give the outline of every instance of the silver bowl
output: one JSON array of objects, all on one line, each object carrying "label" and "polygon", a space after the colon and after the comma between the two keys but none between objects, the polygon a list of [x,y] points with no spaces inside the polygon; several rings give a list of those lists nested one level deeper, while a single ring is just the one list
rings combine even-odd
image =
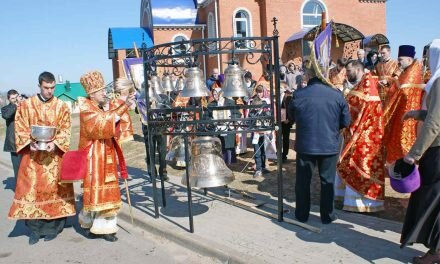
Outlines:
[{"label": "silver bowl", "polygon": [[56,127],[48,126],[42,126],[32,125],[31,128],[31,135],[34,140],[41,142],[49,142],[53,140],[55,136],[56,131]]}]

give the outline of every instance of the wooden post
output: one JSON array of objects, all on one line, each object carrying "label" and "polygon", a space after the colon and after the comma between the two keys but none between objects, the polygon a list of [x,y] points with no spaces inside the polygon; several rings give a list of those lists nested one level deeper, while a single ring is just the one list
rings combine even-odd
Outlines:
[{"label": "wooden post", "polygon": [[327,21],[326,16],[326,12],[322,12],[321,23],[321,29],[322,31],[325,30],[326,26],[326,19]]}]

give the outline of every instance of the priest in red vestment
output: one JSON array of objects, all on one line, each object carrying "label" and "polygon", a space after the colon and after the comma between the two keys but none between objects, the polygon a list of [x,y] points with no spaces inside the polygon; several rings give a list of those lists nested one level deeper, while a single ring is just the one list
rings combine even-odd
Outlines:
[{"label": "priest in red vestment", "polygon": [[343,197],[344,204],[343,209],[348,211],[361,212],[375,212],[383,210],[384,190],[384,181],[385,173],[383,143],[382,143],[384,131],[383,112],[378,90],[377,78],[373,78],[372,73],[364,73],[364,67],[362,63],[358,61],[352,61],[347,64],[347,78],[352,83],[356,83],[355,87],[350,91],[346,98],[348,102],[352,118],[352,122],[349,128],[345,132],[345,145],[341,154],[338,166],[338,174],[342,180],[341,184],[337,184],[336,197]]},{"label": "priest in red vestment", "polygon": [[133,130],[128,110],[134,101],[134,94],[127,96],[125,101],[117,100],[107,101],[105,85],[101,72],[93,71],[82,75],[80,81],[88,94],[88,98],[79,98],[80,116],[80,134],[79,149],[87,149],[89,154],[87,161],[87,174],[84,179],[83,186],[83,207],[79,215],[79,222],[90,238],[101,237],[108,241],[113,242],[117,240],[116,233],[118,229],[116,216],[122,205],[118,176],[118,163],[120,168],[120,176],[125,179],[128,177],[124,159],[120,145],[122,141],[132,138]]},{"label": "priest in red vestment", "polygon": [[401,72],[397,61],[393,60],[391,57],[391,49],[389,45],[383,45],[380,50],[381,55],[381,59],[375,67],[374,72],[375,76],[377,76],[379,80],[379,96],[381,97],[382,105],[384,106],[388,105],[388,103],[392,96],[396,91],[396,87],[395,82],[400,74]]},{"label": "priest in red vestment", "polygon": [[404,45],[399,47],[399,65],[403,70],[396,82],[397,89],[384,109],[385,134],[384,141],[386,148],[386,162],[391,163],[403,157],[408,153],[415,141],[417,132],[417,121],[413,119],[405,120],[402,119],[405,113],[411,110],[417,110],[421,109],[425,86],[422,74],[422,66],[418,61],[414,59],[415,54],[415,50],[414,46]]}]

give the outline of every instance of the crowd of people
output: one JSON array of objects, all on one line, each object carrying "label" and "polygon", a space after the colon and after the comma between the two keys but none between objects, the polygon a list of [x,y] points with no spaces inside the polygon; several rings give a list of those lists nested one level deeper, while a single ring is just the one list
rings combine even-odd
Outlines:
[{"label": "crowd of people", "polygon": [[[415,258],[414,263],[433,263],[440,260],[440,223],[439,219],[440,204],[440,120],[438,107],[440,103],[440,40],[434,40],[430,47],[428,64],[432,77],[415,56],[415,47],[408,45],[400,45],[397,60],[392,60],[390,46],[382,45],[379,52],[359,50],[356,59],[341,58],[330,68],[327,80],[320,80],[310,60],[299,65],[291,61],[280,67],[282,158],[287,161],[291,128],[295,124],[296,178],[296,204],[295,217],[302,222],[308,221],[310,209],[310,185],[316,166],[318,170],[321,184],[320,214],[322,223],[329,224],[337,218],[334,209],[336,200],[343,210],[366,213],[384,210],[385,178],[392,175],[404,164],[412,167],[417,162],[422,186],[411,195],[402,233],[402,246],[421,242],[430,249],[425,256]],[[68,152],[70,141],[70,112],[66,104],[54,97],[55,79],[52,73],[44,72],[38,78],[40,93],[24,101],[14,89],[8,92],[9,105],[2,109],[2,115],[7,121],[5,151],[10,152],[16,178],[15,196],[9,212],[9,219],[24,219],[31,232],[28,244],[36,244],[42,236],[46,240],[53,240],[64,227],[66,217],[75,215],[75,201],[72,182],[62,181],[63,154]],[[79,99],[80,113],[79,149],[87,156],[83,165],[87,168],[83,183],[83,205],[78,219],[88,238],[101,237],[109,241],[117,241],[117,213],[121,206],[118,176],[124,179],[128,177],[120,144],[134,135],[128,110],[135,109],[141,116],[145,114],[145,90],[135,96],[132,82],[120,78],[115,84],[115,89],[121,96],[117,99],[109,99],[101,73],[95,71],[82,75],[81,82],[89,97]],[[224,75],[216,68],[206,82],[211,96],[195,99],[180,96],[180,89],[166,93],[153,93],[149,95],[156,107],[173,107],[191,105],[206,107],[242,104],[261,105],[257,110],[245,111],[239,110],[207,111],[195,118],[219,120],[244,117],[257,117],[267,114],[274,97],[269,73],[265,71],[257,81],[249,70],[244,73],[247,96],[240,98],[227,98],[223,96]],[[253,146],[254,177],[260,177],[268,171],[265,163],[276,135],[270,132],[253,132],[250,138]],[[150,148],[159,153],[159,177],[165,181],[167,177],[165,156],[167,139],[165,135],[154,135],[149,138],[148,128],[143,124],[148,172],[151,176],[155,157],[148,156]],[[247,150],[247,135],[238,131],[220,135],[224,160],[228,165],[236,161],[236,155]],[[43,151],[31,134],[33,125],[56,127],[56,135]],[[177,87],[181,77],[171,74],[172,86]]]},{"label": "crowd of people", "polygon": [[412,192],[406,214],[401,239],[402,247],[416,243],[424,244],[430,250],[424,255],[413,259],[414,263],[438,263],[440,259],[440,185],[440,162],[439,147],[440,122],[437,95],[439,89],[440,63],[440,40],[434,40],[431,44],[425,62],[430,67],[424,67],[415,57],[416,52],[414,46],[404,45],[399,47],[397,62],[390,58],[390,47],[385,45],[380,48],[380,60],[376,62],[378,53],[370,52],[365,60],[365,50],[358,50],[358,59],[354,60],[339,59],[336,67],[331,68],[328,80],[319,79],[313,67],[306,65],[304,76],[308,81],[307,86],[294,92],[289,108],[289,119],[296,124],[296,142],[295,149],[297,153],[296,176],[296,206],[295,215],[298,220],[304,222],[308,219],[310,207],[310,180],[317,165],[321,182],[321,195],[320,210],[322,223],[327,224],[336,219],[334,212],[334,199],[339,200],[342,210],[367,213],[384,210],[385,188],[385,176],[402,181],[410,175],[420,174],[421,186],[414,186],[416,191]]}]

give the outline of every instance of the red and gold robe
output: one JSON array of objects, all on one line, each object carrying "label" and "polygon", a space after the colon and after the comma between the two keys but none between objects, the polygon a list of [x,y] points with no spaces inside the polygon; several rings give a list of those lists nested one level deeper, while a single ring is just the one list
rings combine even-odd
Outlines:
[{"label": "red and gold robe", "polygon": [[[80,134],[79,149],[91,148],[91,158],[89,155],[87,174],[84,179],[83,186],[84,190],[83,199],[83,210],[87,212],[100,212],[107,211],[105,215],[110,216],[116,215],[121,206],[121,201],[118,177],[117,156],[116,149],[120,142],[130,139],[133,135],[133,129],[127,106],[125,103],[119,100],[114,100],[109,103],[109,110],[105,111],[99,108],[97,104],[91,100],[84,98],[79,98],[80,116]],[[116,126],[116,116],[120,116],[120,122]]]},{"label": "red and gold robe", "polygon": [[338,89],[342,91],[343,89],[343,85],[344,81],[346,78],[346,71],[344,67],[341,71],[338,71],[337,67],[333,67],[335,68],[330,69],[329,73],[329,77],[330,83],[331,83]]},{"label": "red and gold robe", "polygon": [[396,91],[396,86],[393,84],[400,74],[400,70],[397,61],[390,59],[385,62],[379,62],[375,67],[374,71],[377,76],[379,80],[386,80],[388,84],[384,87],[379,85],[378,87],[379,91],[379,95],[381,98],[383,105],[387,105],[389,100]]},{"label": "red and gold robe", "polygon": [[[17,110],[15,118],[15,133],[17,152],[22,155],[17,181],[14,199],[8,215],[8,219],[55,219],[75,215],[75,205],[73,183],[60,183],[60,167],[63,154],[69,149],[71,132],[70,110],[66,104],[54,97],[46,102],[41,101],[38,96],[34,96],[21,103]],[[31,137],[31,125],[39,125],[52,126],[56,127],[56,135],[54,141],[56,147],[53,152],[39,151],[30,151],[30,144],[33,140]]]},{"label": "red and gold robe", "polygon": [[348,102],[352,118],[352,122],[349,128],[345,132],[345,140],[346,144],[341,155],[338,170],[339,175],[344,181],[348,185],[359,194],[366,198],[376,200],[384,200],[384,180],[385,174],[383,144],[384,125],[382,108],[377,86],[377,79],[373,78],[371,74],[367,73],[359,84],[351,90],[347,97]]},{"label": "red and gold robe", "polygon": [[386,148],[387,155],[386,158],[387,163],[391,163],[403,157],[408,153],[416,138],[417,125],[417,121],[413,119],[402,120],[403,115],[408,111],[413,110],[418,110],[421,108],[425,85],[422,76],[422,67],[420,63],[416,61],[402,72],[396,82],[398,88],[384,110],[385,130],[385,136],[384,141]]}]

